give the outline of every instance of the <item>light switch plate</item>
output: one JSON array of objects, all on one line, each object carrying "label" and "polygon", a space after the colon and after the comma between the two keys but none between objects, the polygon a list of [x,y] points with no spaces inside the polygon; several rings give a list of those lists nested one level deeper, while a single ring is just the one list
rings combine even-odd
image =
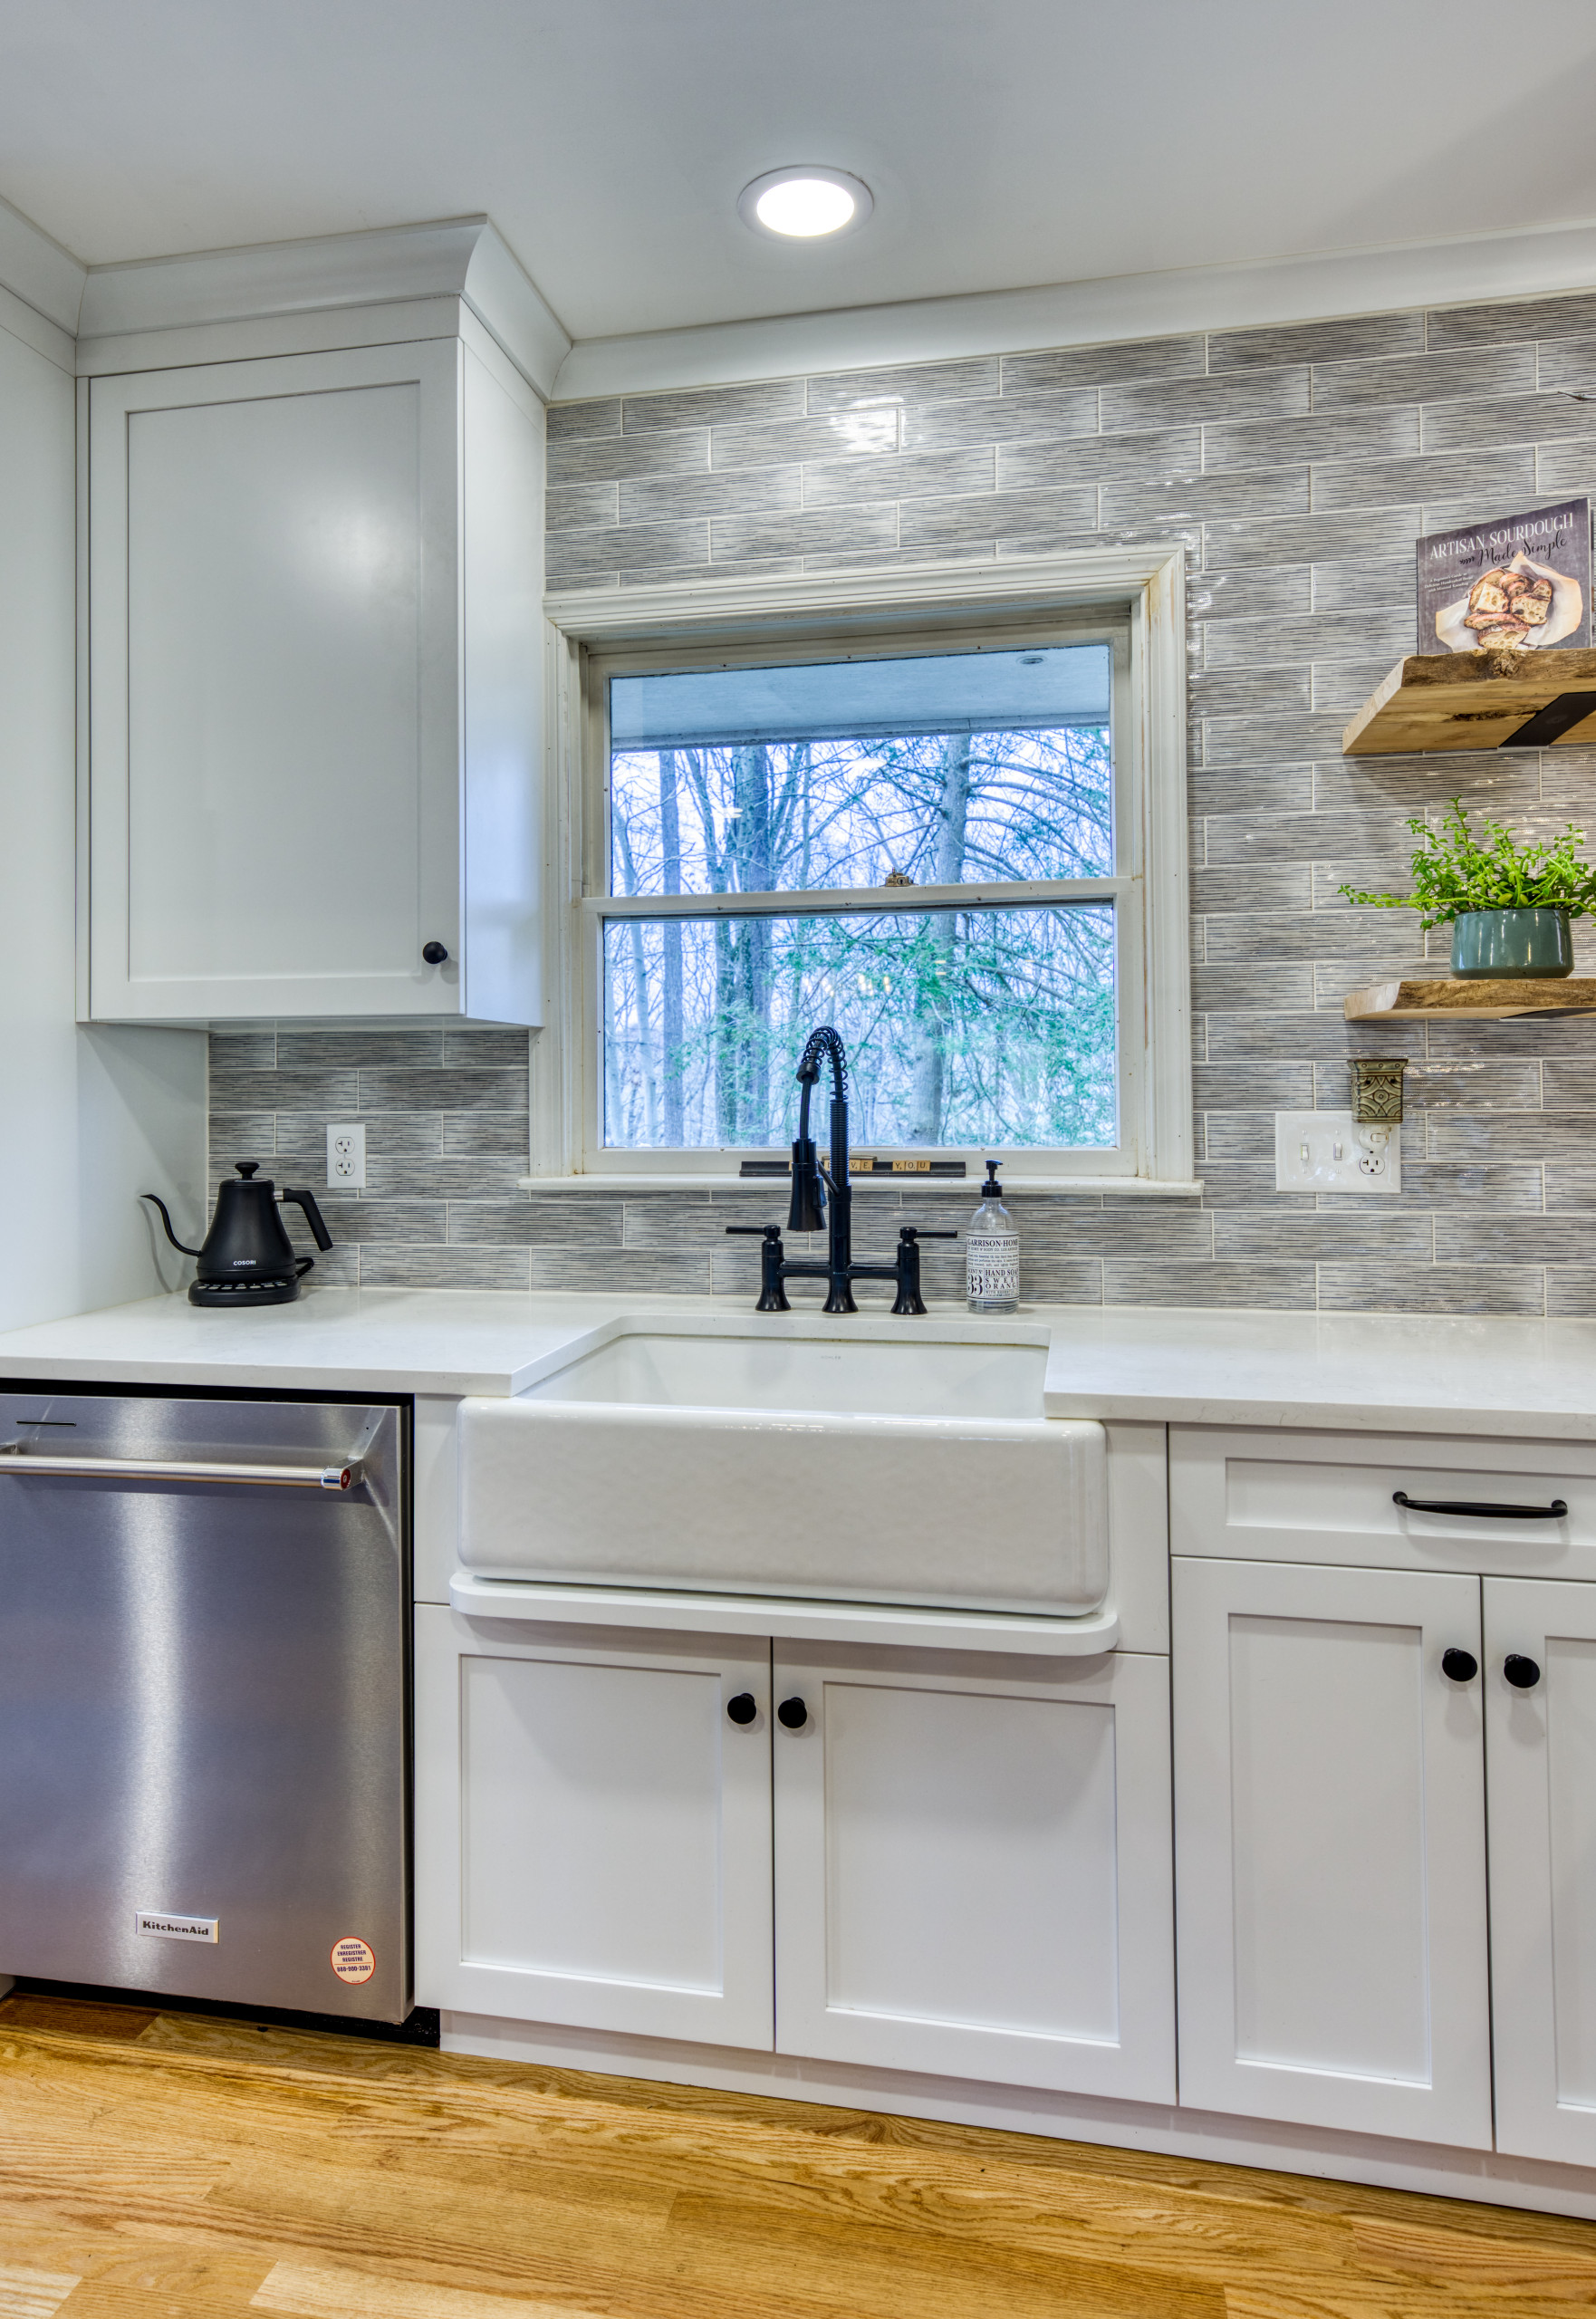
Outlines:
[{"label": "light switch plate", "polygon": [[1400,1193],[1400,1126],[1380,1129],[1357,1126],[1351,1111],[1311,1111],[1276,1113],[1276,1189],[1281,1192],[1332,1192],[1344,1195],[1380,1196]]}]

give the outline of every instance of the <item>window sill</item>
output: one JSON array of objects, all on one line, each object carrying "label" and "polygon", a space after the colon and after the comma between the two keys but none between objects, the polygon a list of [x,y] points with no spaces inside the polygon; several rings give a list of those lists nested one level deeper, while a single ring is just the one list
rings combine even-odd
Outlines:
[{"label": "window sill", "polygon": [[[778,1178],[745,1179],[722,1172],[638,1173],[524,1176],[517,1179],[518,1188],[542,1191],[589,1191],[610,1196],[664,1192],[785,1192],[785,1182]],[[1165,1198],[1201,1196],[1204,1179],[1169,1180],[1107,1176],[1013,1175],[1004,1184],[1005,1197],[1036,1193]],[[954,1195],[966,1199],[978,1199],[982,1178],[974,1173],[963,1179],[908,1174],[852,1179],[852,1188],[858,1193],[911,1190],[917,1194]]]}]

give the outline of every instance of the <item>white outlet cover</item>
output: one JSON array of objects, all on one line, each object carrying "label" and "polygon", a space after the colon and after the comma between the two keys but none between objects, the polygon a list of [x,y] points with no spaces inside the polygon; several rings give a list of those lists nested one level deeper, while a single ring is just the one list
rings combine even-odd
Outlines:
[{"label": "white outlet cover", "polygon": [[365,1127],[363,1122],[329,1123],[326,1131],[327,1147],[326,1183],[328,1188],[349,1190],[364,1188],[366,1185],[366,1159]]},{"label": "white outlet cover", "polygon": [[1400,1194],[1400,1126],[1382,1131],[1387,1139],[1381,1145],[1380,1131],[1357,1126],[1351,1111],[1317,1111],[1275,1113],[1276,1189],[1281,1192],[1320,1192],[1373,1197]]}]

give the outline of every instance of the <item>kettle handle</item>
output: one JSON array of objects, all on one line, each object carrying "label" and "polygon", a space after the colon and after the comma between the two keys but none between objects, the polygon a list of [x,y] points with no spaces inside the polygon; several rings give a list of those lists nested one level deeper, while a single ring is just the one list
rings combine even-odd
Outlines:
[{"label": "kettle handle", "polygon": [[313,1194],[308,1189],[297,1188],[284,1185],[282,1198],[284,1204],[291,1202],[299,1206],[306,1217],[318,1248],[324,1252],[332,1248],[333,1241],[322,1216]]},{"label": "kettle handle", "polygon": [[159,1196],[152,1194],[139,1194],[140,1198],[153,1203],[159,1210],[165,1227],[166,1235],[170,1244],[183,1253],[198,1257],[202,1252],[188,1246],[178,1239],[166,1205]]}]

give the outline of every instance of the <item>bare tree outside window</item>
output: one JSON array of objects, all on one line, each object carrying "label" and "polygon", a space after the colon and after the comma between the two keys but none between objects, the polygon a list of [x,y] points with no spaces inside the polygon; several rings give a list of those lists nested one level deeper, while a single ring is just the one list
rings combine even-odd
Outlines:
[{"label": "bare tree outside window", "polygon": [[[614,1149],[762,1147],[790,1140],[795,1114],[793,1056],[816,1020],[834,1021],[858,1062],[855,1133],[882,1145],[1106,1148],[1117,1140],[1114,905],[1109,900],[1037,905],[1035,885],[1114,874],[1113,777],[1105,698],[1098,720],[922,732],[681,735],[674,746],[615,746],[610,771],[611,891],[624,896],[793,896],[794,907],[704,917],[611,919],[604,935],[604,1141]],[[982,907],[892,909],[885,890],[900,884],[983,887]],[[876,889],[868,908],[804,912],[802,895]],[[988,907],[991,890],[1009,883],[1033,890],[1012,906]],[[906,664],[887,663],[900,688]]]}]

